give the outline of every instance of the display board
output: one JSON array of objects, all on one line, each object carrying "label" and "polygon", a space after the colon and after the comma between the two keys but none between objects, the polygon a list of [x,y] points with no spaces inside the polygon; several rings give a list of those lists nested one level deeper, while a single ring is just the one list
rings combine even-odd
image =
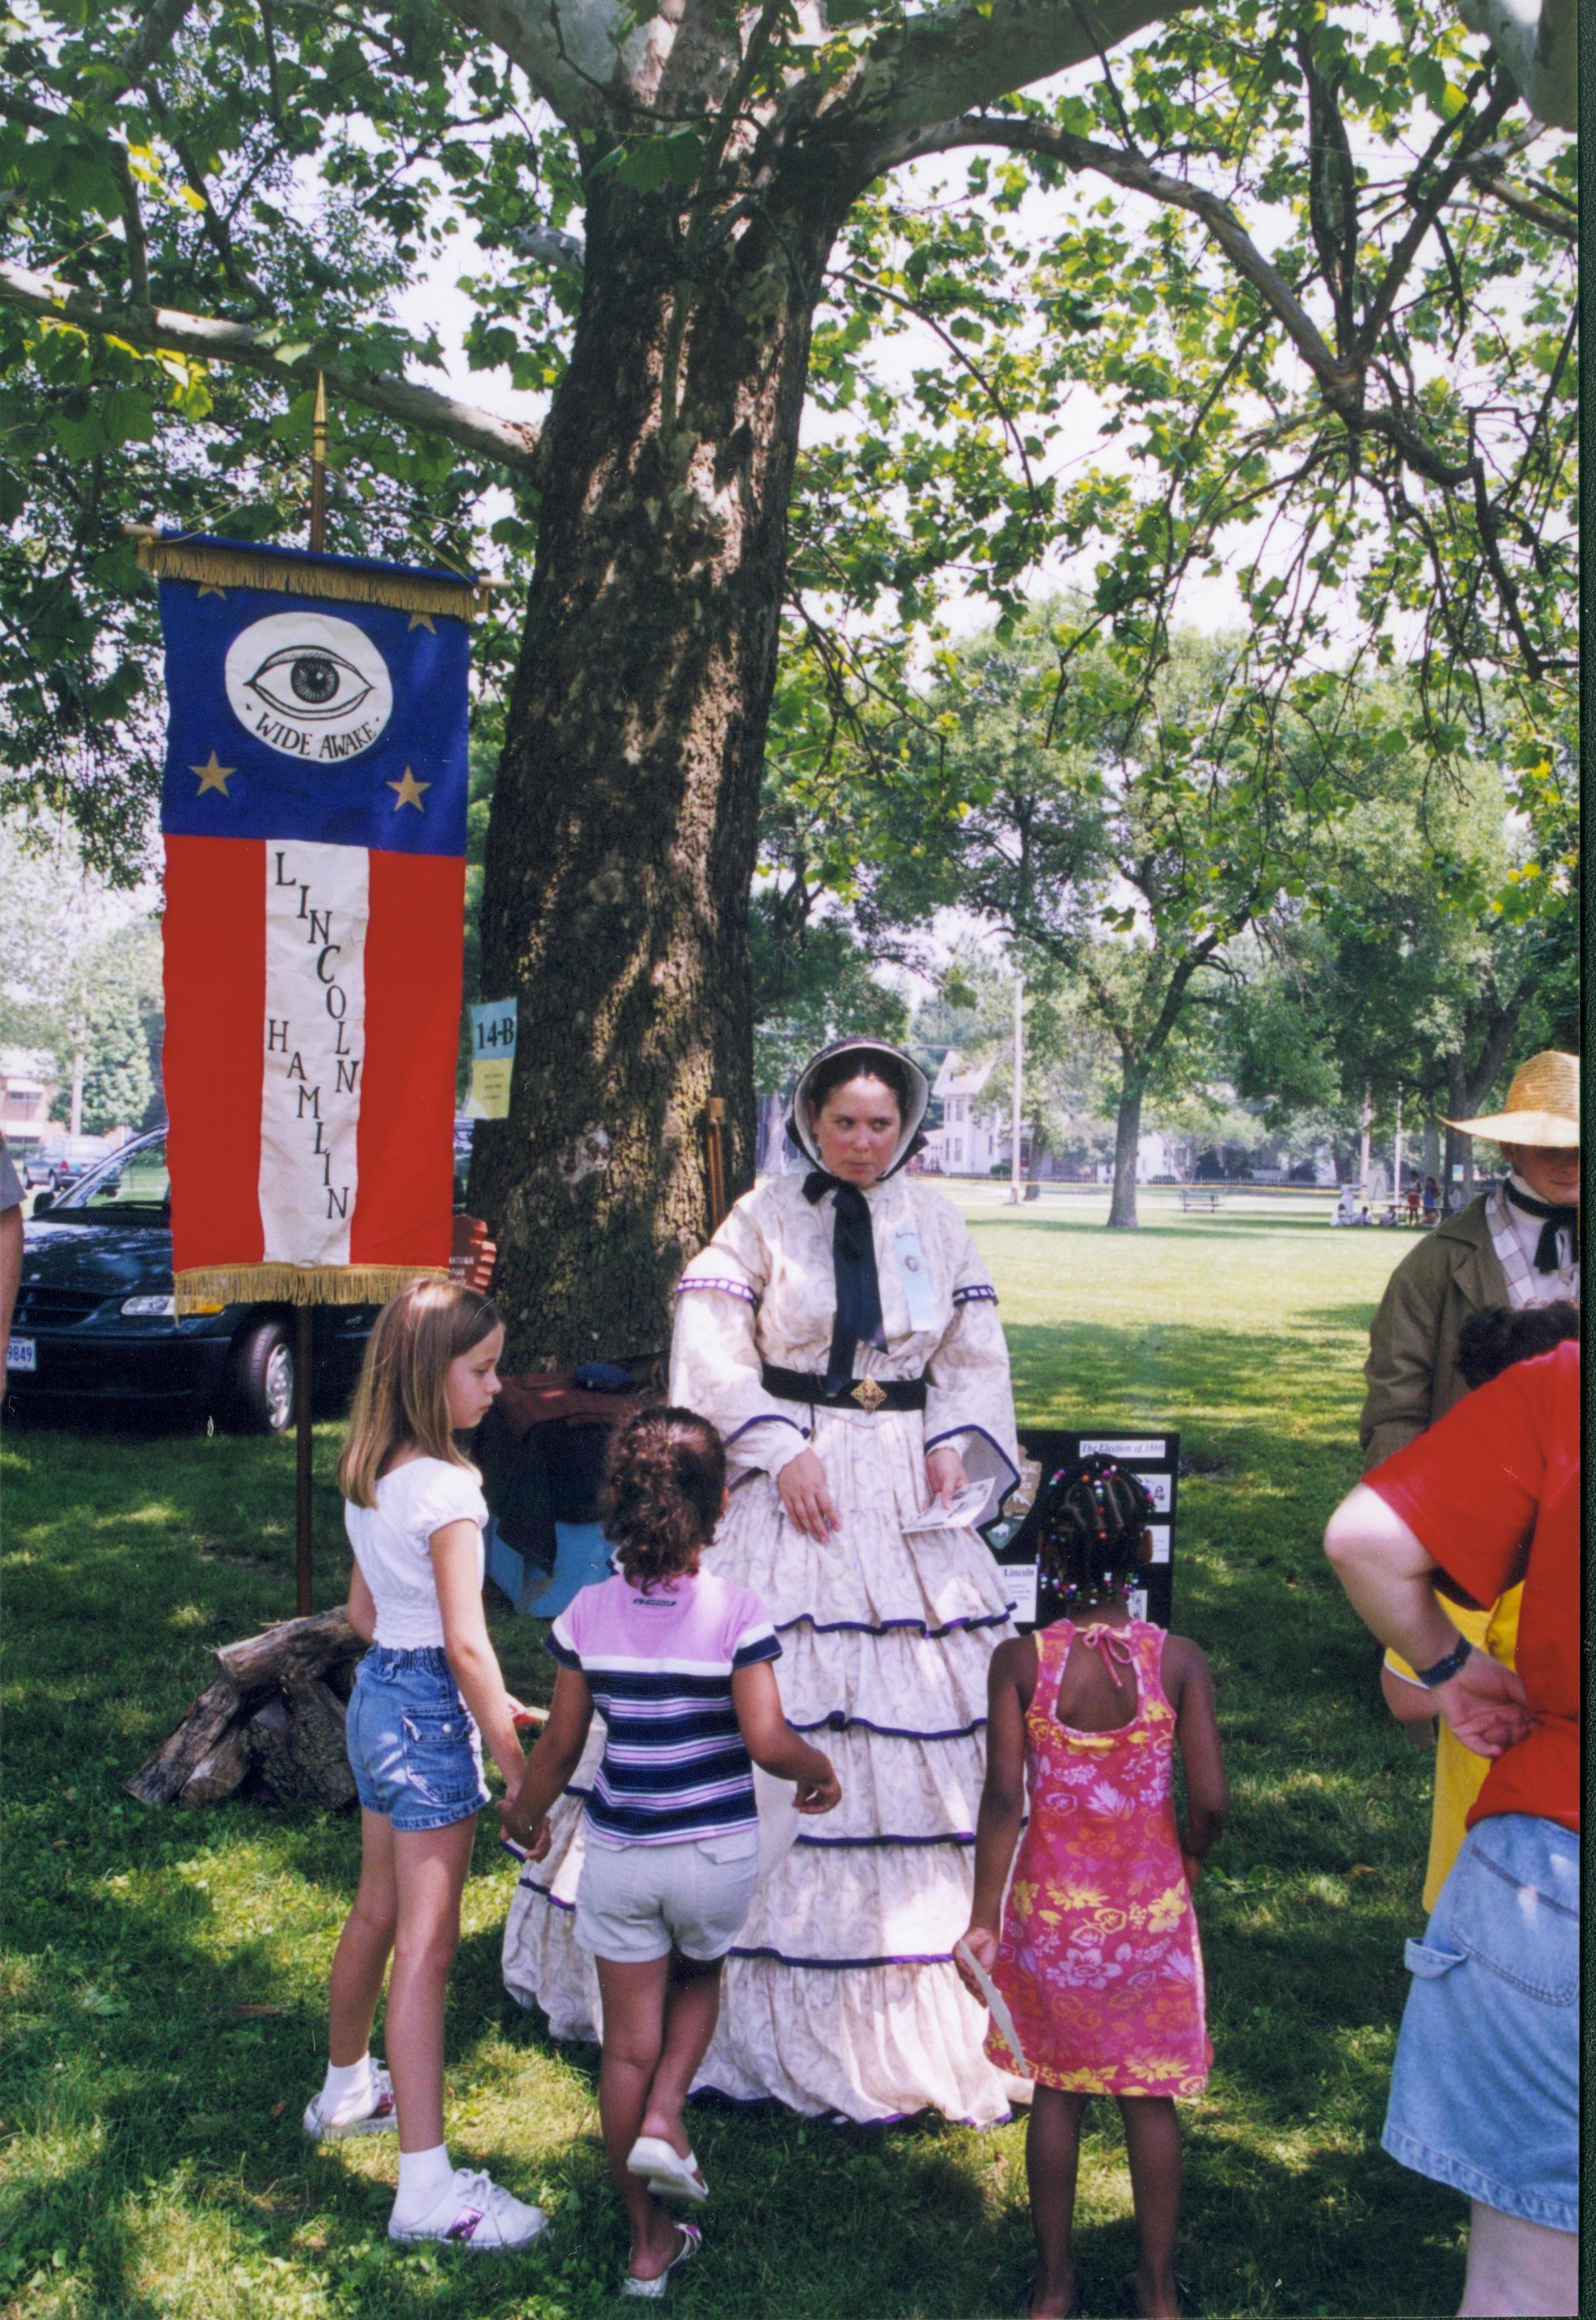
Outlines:
[{"label": "display board", "polygon": [[1039,1581],[1035,1539],[1035,1505],[1043,1485],[1056,1473],[1092,1455],[1108,1456],[1141,1480],[1152,1503],[1152,1557],[1130,1600],[1132,1613],[1168,1628],[1171,1617],[1179,1448],[1179,1434],[1141,1430],[1026,1428],[1021,1430],[1022,1478],[998,1519],[983,1527],[983,1534],[1011,1584],[1016,1624],[1023,1633],[1058,1618],[1062,1609],[1051,1587]]}]

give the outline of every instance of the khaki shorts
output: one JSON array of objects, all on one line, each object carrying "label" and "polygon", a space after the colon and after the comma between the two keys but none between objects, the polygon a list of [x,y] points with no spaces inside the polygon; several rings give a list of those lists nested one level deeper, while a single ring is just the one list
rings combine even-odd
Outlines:
[{"label": "khaki shorts", "polygon": [[575,1931],[579,1943],[596,1957],[614,1962],[644,1962],[664,1957],[672,1950],[699,1962],[724,1957],[740,1931],[753,1899],[758,1867],[757,1833],[753,1830],[685,1843],[613,1846],[597,1842],[590,1827],[576,1898]]}]

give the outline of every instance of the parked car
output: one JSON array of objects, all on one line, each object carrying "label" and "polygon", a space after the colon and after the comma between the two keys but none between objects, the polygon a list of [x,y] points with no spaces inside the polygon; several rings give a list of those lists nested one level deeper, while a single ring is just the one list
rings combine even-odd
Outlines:
[{"label": "parked car", "polygon": [[[188,1409],[244,1430],[279,1433],[293,1424],[295,1393],[295,1317],[291,1308],[266,1303],[236,1303],[178,1318],[175,1310],[165,1128],[126,1142],[60,1195],[41,1192],[24,1230],[24,1255],[7,1355],[7,1401],[14,1409],[95,1405]],[[313,1309],[314,1392],[323,1407],[342,1407],[355,1382],[377,1308],[328,1305]],[[455,1197],[463,1191],[471,1122],[455,1126]]]},{"label": "parked car", "polygon": [[[294,1318],[290,1309],[265,1304],[229,1304],[210,1313],[175,1315],[165,1129],[130,1140],[59,1195],[42,1194],[24,1228],[24,1255],[6,1362],[8,1401],[19,1413],[34,1405],[59,1410],[88,1404],[213,1412],[219,1421],[247,1430],[280,1433],[293,1422],[295,1390]],[[331,1306],[315,1309],[314,1382],[319,1400],[345,1396],[353,1384],[376,1309]]]},{"label": "parked car", "polygon": [[23,1156],[21,1173],[25,1186],[61,1191],[105,1157],[113,1148],[106,1139],[98,1137],[61,1135],[43,1138]]}]

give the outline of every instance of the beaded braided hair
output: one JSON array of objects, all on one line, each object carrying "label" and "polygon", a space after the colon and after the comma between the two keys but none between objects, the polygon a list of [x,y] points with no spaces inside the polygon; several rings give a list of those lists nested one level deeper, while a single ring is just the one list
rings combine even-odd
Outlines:
[{"label": "beaded braided hair", "polygon": [[1057,1471],[1050,1480],[1039,1522],[1038,1554],[1043,1575],[1051,1582],[1064,1609],[1124,1599],[1136,1582],[1146,1533],[1153,1511],[1148,1493],[1138,1478],[1106,1457],[1094,1456]]}]

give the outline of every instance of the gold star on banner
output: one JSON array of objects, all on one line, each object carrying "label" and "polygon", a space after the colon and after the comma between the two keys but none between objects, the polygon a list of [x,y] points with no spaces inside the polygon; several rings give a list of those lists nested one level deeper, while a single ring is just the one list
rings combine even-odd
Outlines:
[{"label": "gold star on banner", "polygon": [[407,633],[419,629],[424,629],[431,633],[436,634],[435,623],[432,616],[424,612],[417,612],[411,614],[409,621]]},{"label": "gold star on banner", "polygon": [[237,769],[220,766],[213,748],[204,766],[193,766],[188,769],[199,777],[199,787],[196,796],[203,795],[207,791],[218,791],[225,799],[229,794],[226,784]]},{"label": "gold star on banner", "polygon": [[202,599],[208,596],[213,596],[225,601],[227,592],[222,588],[208,583],[199,586],[197,593],[198,598]]},{"label": "gold star on banner", "polygon": [[429,783],[417,782],[410,768],[407,764],[402,779],[397,782],[389,782],[386,785],[396,793],[396,811],[407,804],[412,805],[423,812],[422,793],[433,785]]}]

